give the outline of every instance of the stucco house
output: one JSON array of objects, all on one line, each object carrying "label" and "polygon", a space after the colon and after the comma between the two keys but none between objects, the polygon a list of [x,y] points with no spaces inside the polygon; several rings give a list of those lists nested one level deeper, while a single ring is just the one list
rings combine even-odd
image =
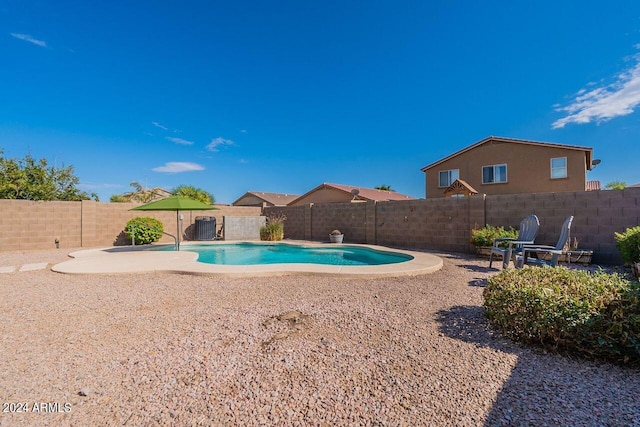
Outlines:
[{"label": "stucco house", "polygon": [[[425,175],[426,198],[447,197],[461,194],[456,190],[466,186],[481,194],[508,194],[550,192],[587,191],[587,172],[598,162],[593,160],[592,148],[586,147],[491,136],[480,141],[422,168]],[[449,188],[455,183],[454,188]]]},{"label": "stucco house", "polygon": [[413,197],[392,191],[374,189],[347,185],[339,184],[323,183],[288,204],[292,206],[306,205],[312,203],[361,202],[371,200],[379,201],[400,200],[416,200]]},{"label": "stucco house", "polygon": [[285,206],[300,196],[301,195],[294,194],[274,193],[254,191],[249,191],[232,203],[233,206],[257,206],[261,207],[270,206]]}]

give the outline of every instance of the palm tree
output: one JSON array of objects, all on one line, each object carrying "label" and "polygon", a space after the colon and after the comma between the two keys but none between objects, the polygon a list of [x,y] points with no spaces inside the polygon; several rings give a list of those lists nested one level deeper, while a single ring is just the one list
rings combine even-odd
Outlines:
[{"label": "palm tree", "polygon": [[199,188],[189,185],[181,185],[173,189],[171,193],[173,195],[187,198],[211,205],[215,202],[215,197],[210,193],[203,189]]},{"label": "palm tree", "polygon": [[396,191],[392,189],[390,185],[383,185],[385,184],[374,187],[374,189],[382,190],[386,191],[390,191],[394,192]]},{"label": "palm tree", "polygon": [[116,194],[111,196],[110,201],[119,203],[124,202],[131,202],[148,203],[162,196],[166,191],[159,187],[155,187],[151,189],[146,188],[136,181],[134,181],[129,184],[134,189],[131,191],[120,195]]}]

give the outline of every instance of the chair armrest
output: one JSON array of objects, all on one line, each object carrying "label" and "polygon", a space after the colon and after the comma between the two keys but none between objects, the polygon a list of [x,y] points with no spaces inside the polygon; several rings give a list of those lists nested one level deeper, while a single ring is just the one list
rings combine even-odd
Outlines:
[{"label": "chair armrest", "polygon": [[512,241],[516,239],[514,238],[494,238],[493,241],[493,247],[498,247],[498,244],[501,242]]},{"label": "chair armrest", "polygon": [[509,244],[513,247],[514,246],[522,246],[531,245],[535,242],[533,241],[515,240],[511,240]]}]

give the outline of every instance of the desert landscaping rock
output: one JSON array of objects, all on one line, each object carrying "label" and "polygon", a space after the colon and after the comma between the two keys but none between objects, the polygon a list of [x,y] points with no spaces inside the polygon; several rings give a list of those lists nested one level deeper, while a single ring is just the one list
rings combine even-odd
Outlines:
[{"label": "desert landscaping rock", "polygon": [[[69,402],[72,411],[43,414],[0,413],[0,426],[143,425],[250,426],[254,425],[503,426],[640,426],[640,371],[582,361],[518,346],[492,332],[484,317],[481,295],[486,278],[497,270],[488,270],[488,261],[457,254],[439,254],[445,262],[442,270],[426,276],[387,278],[304,276],[233,278],[155,273],[107,275],[64,275],[45,270],[0,275],[0,395],[2,402]],[[42,251],[33,253],[5,252],[0,259],[2,265],[65,261],[63,251]]]}]

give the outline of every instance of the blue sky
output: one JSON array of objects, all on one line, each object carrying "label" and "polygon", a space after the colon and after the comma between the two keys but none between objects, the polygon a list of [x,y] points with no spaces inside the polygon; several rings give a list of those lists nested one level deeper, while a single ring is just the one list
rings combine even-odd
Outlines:
[{"label": "blue sky", "polygon": [[424,197],[424,179],[420,168],[490,135],[593,147],[601,164],[587,175],[592,180],[640,183],[640,110],[640,1],[524,2],[502,1],[223,1],[64,1],[2,0],[0,8],[0,144],[5,156],[46,158],[55,165],[73,165],[84,190],[97,193],[103,201],[128,190],[130,181],[169,189],[184,183],[211,191],[219,202],[230,203],[249,190],[303,194],[322,181],[369,187],[385,184],[413,197]]}]

